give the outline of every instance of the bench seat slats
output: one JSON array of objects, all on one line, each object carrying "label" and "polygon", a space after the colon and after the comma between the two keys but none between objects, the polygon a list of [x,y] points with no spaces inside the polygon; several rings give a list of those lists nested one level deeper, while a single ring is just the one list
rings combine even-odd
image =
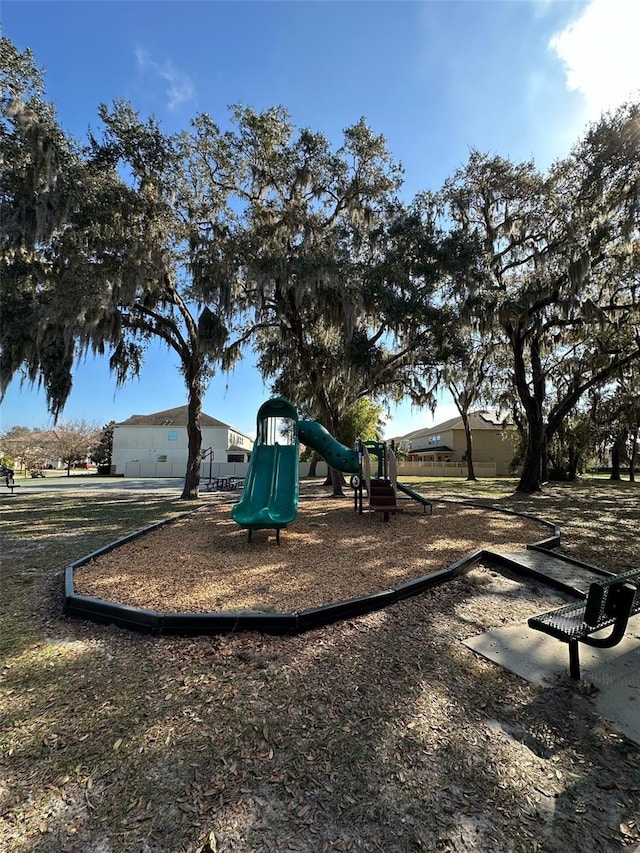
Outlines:
[{"label": "bench seat slats", "polygon": [[[583,601],[578,604],[571,604],[555,610],[536,616],[529,620],[529,625],[533,628],[549,634],[559,639],[577,638],[594,630],[584,622],[585,605]],[[613,624],[613,619],[607,624]]]}]

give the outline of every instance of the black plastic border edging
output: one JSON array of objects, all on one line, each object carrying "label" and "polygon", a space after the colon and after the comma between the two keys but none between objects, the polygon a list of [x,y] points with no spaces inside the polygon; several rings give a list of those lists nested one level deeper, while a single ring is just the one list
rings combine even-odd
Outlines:
[{"label": "black plastic border edging", "polygon": [[110,623],[144,633],[195,636],[253,630],[272,635],[295,635],[340,621],[366,614],[422,593],[427,589],[450,580],[463,573],[482,559],[485,553],[482,549],[467,555],[448,568],[427,574],[387,590],[292,613],[270,613],[255,611],[212,613],[162,613],[75,594],[73,590],[73,564],[65,568],[65,615],[106,624]]},{"label": "black plastic border edging", "polygon": [[[144,633],[160,633],[163,615],[158,612],[91,597],[73,594],[66,595],[63,611],[65,615],[81,619],[93,621],[104,624],[110,624]],[[69,566],[65,572],[69,572],[73,567]]]},{"label": "black plastic border edging", "polygon": [[159,631],[163,634],[173,634],[193,636],[253,630],[272,635],[284,635],[297,633],[297,613],[277,613],[253,611],[242,611],[240,612],[208,613],[169,613],[163,614]]},{"label": "black plastic border edging", "polygon": [[396,595],[398,601],[418,595],[429,588],[452,579],[464,573],[481,560],[486,553],[482,548],[466,555],[448,567],[400,584],[395,587]]},{"label": "black plastic border edging", "polygon": [[[64,572],[64,615],[152,634],[174,634],[190,636],[251,631],[274,635],[295,635],[317,628],[372,612],[417,595],[432,587],[457,577],[485,558],[495,560],[497,555],[485,549],[479,549],[464,556],[450,566],[397,585],[390,589],[297,612],[279,613],[252,611],[230,612],[159,612],[75,594],[73,578],[75,569],[147,533],[202,510],[203,506],[129,534],[66,566]],[[496,511],[532,519],[553,528],[559,544],[560,536],[555,525],[514,511],[464,502],[469,505],[488,511]],[[534,544],[544,547],[549,540]],[[459,501],[442,501],[451,503],[464,504]]]},{"label": "black plastic border edging", "polygon": [[297,634],[316,628],[323,627],[332,623],[366,614],[383,608],[396,602],[397,598],[395,589],[387,590],[312,608],[297,612]]},{"label": "black plastic border edging", "polygon": [[[537,517],[530,513],[525,513],[506,508],[483,504],[471,501],[463,501],[443,498],[445,499],[435,499],[432,503],[448,503],[466,506],[482,510],[510,515],[539,523],[549,528],[553,531],[551,536],[537,542],[526,545],[526,549],[539,550],[550,550],[560,545],[561,537],[560,530],[556,524]],[[569,560],[572,558],[565,558]]]},{"label": "black plastic border edging", "polygon": [[471,501],[464,501],[444,498],[440,499],[433,499],[433,503],[450,503],[456,505],[462,505],[487,511],[500,513],[514,516],[534,521],[543,525],[553,530],[553,535],[559,537],[559,530],[555,523],[544,520],[530,513],[525,513],[503,507]]}]

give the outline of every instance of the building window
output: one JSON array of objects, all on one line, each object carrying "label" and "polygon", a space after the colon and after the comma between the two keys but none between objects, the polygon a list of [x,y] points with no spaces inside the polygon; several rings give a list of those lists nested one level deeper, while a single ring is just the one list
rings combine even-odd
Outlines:
[{"label": "building window", "polygon": [[167,437],[168,441],[177,441],[178,439],[178,434],[179,436],[178,430],[169,430],[167,434]]},{"label": "building window", "polygon": [[162,454],[157,456],[157,461],[158,463],[167,462],[167,456],[166,454]]},{"label": "building window", "polygon": [[228,454],[228,462],[230,463],[237,462],[241,463],[244,462],[244,454]]},{"label": "building window", "polygon": [[240,446],[238,447],[243,447],[246,445],[246,441],[244,437],[238,434],[233,431],[230,431],[230,444]]}]

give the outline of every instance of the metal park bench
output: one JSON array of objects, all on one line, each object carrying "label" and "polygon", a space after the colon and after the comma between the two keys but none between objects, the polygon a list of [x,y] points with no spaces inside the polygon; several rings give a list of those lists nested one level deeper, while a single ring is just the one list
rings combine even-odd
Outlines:
[{"label": "metal park bench", "polygon": [[6,487],[10,490],[11,496],[15,495],[14,494],[14,490],[20,487],[20,484],[15,484],[14,479],[14,470],[11,469],[3,465],[0,465],[0,477],[4,479]]},{"label": "metal park bench", "polygon": [[[528,619],[528,626],[569,644],[569,673],[573,679],[580,680],[579,643],[600,648],[610,648],[620,643],[624,636],[629,618],[640,612],[640,568],[636,570],[592,583],[586,599],[563,606],[555,610]],[[612,625],[612,631],[607,637],[597,638],[592,635]]]}]

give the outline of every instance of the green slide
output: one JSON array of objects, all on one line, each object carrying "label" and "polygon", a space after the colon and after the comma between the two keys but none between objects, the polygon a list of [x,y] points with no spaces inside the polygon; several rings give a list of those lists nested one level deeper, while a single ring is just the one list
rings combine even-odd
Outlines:
[{"label": "green slide", "polygon": [[281,529],[297,517],[298,489],[298,445],[260,445],[255,447],[250,461],[241,501],[232,508],[231,516],[243,529]]},{"label": "green slide", "polygon": [[297,423],[297,413],[292,404],[281,398],[275,398],[260,406],[257,418],[257,434],[245,481],[242,499],[231,509],[231,517],[244,529],[249,530],[249,540],[254,529],[275,529],[279,540],[279,531],[296,518],[299,492],[299,445],[297,437],[293,444],[280,445],[275,441],[269,442],[269,419],[287,418]]},{"label": "green slide", "polygon": [[321,425],[315,421],[305,420],[299,420],[297,427],[298,438],[302,443],[318,452],[330,467],[345,473],[359,473],[359,460],[357,452],[340,443]]},{"label": "green slide", "polygon": [[[257,417],[257,434],[245,481],[242,499],[231,509],[231,517],[244,529],[249,530],[249,540],[254,529],[274,529],[279,543],[279,531],[297,518],[299,490],[299,441],[317,451],[331,467],[346,473],[359,473],[359,461],[357,453],[339,442],[322,426],[314,421],[298,420],[296,407],[284,398],[274,398],[261,405]],[[289,421],[293,431],[293,443],[281,445],[275,440],[278,435],[278,421]]]}]

